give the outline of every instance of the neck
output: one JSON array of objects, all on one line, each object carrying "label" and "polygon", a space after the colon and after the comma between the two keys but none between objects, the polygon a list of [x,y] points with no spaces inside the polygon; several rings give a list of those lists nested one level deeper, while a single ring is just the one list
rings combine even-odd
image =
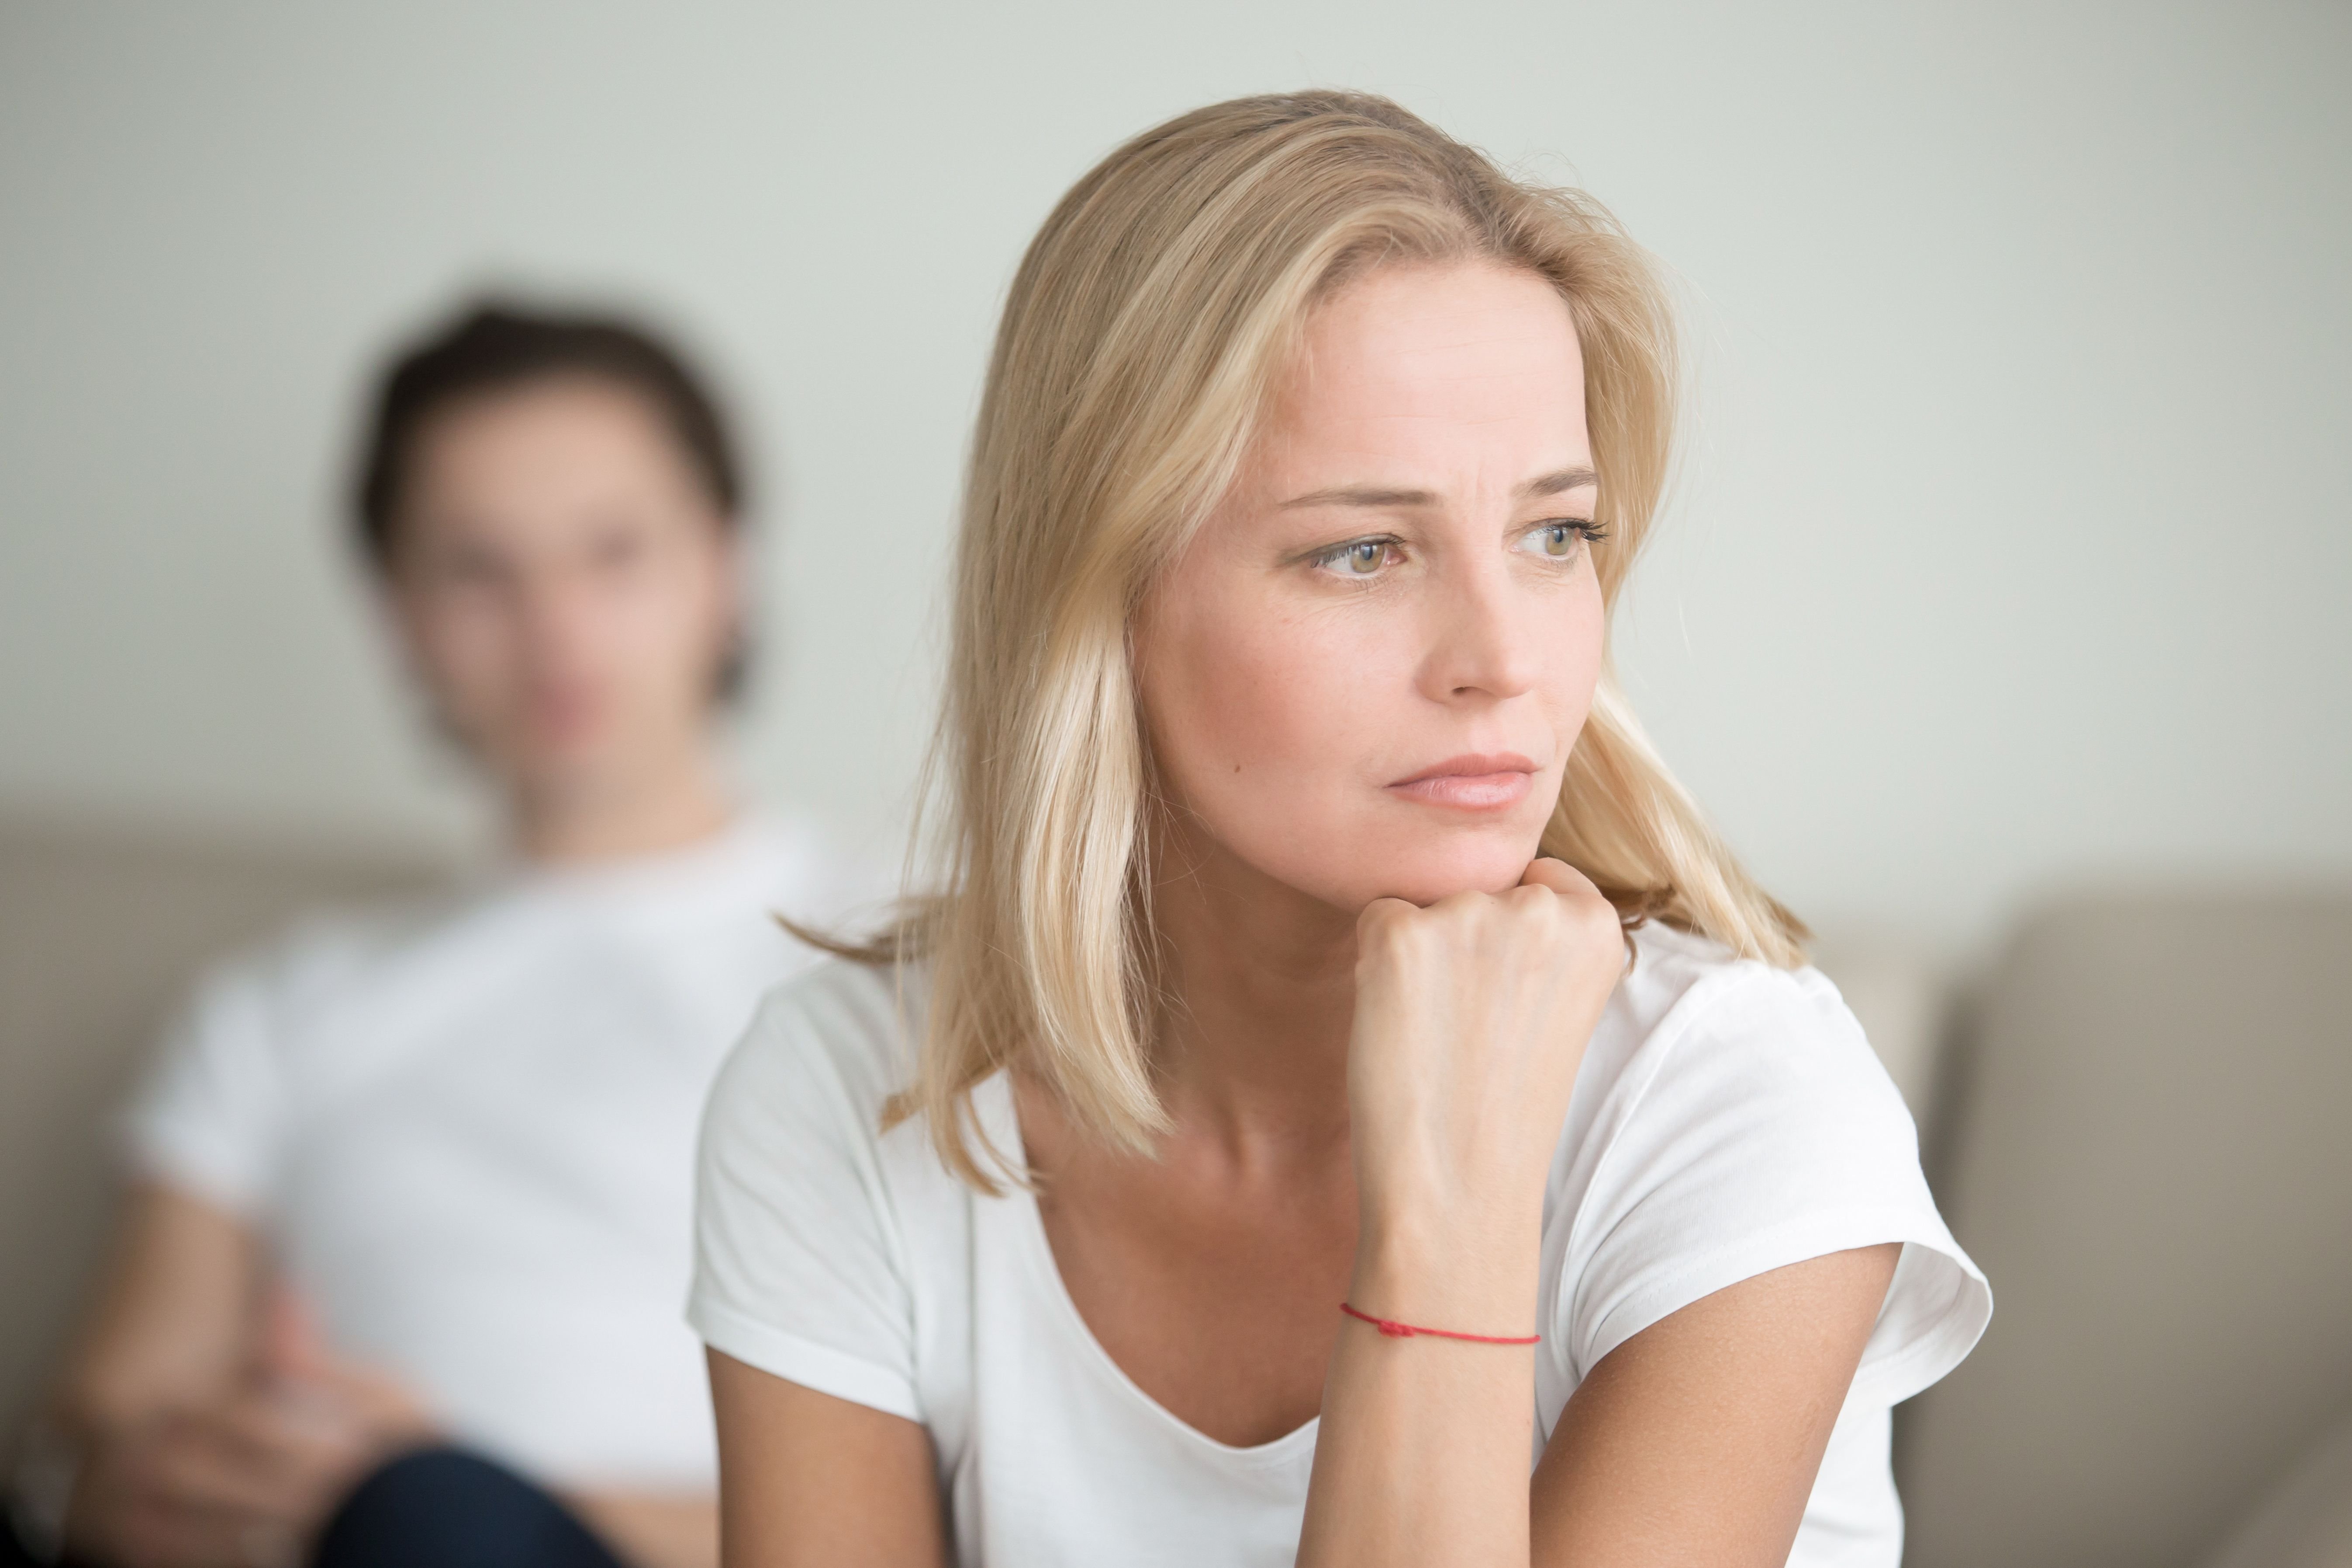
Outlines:
[{"label": "neck", "polygon": [[572,780],[516,786],[509,795],[509,839],[523,858],[544,863],[577,863],[657,854],[699,842],[722,829],[736,811],[712,755],[699,748],[665,766],[647,770],[628,779]]},{"label": "neck", "polygon": [[1321,903],[1255,870],[1178,826],[1166,833],[1152,907],[1172,996],[1157,1036],[1165,1101],[1182,1136],[1207,1136],[1242,1160],[1314,1158],[1346,1142],[1346,1074],[1354,993],[1356,915]]}]

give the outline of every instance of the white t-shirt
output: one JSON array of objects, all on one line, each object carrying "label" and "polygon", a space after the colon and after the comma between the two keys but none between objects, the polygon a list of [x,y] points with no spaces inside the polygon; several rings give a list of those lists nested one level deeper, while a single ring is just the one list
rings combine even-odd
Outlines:
[{"label": "white t-shirt", "polygon": [[[1175,1418],[1122,1373],[1085,1325],[1058,1276],[1033,1194],[982,1197],[948,1174],[916,1121],[877,1132],[883,1100],[903,1080],[909,1050],[888,973],[828,963],[769,998],[716,1084],[702,1138],[692,1323],[717,1350],[801,1384],[923,1423],[935,1444],[960,1561],[970,1568],[1287,1565],[1297,1552],[1317,1424],[1255,1447],[1218,1443]],[[1636,933],[1637,963],[1609,1005],[1584,1057],[1553,1163],[1545,1203],[1534,1405],[1542,1442],[1581,1377],[1616,1345],[1691,1301],[1762,1271],[1842,1249],[1905,1243],[1893,1284],[1827,1452],[1790,1562],[1811,1568],[1898,1563],[1902,1523],[1888,1458],[1890,1407],[1948,1373],[1970,1350],[1990,1314],[1989,1287],[1942,1224],[1921,1175],[1909,1113],[1832,985],[1816,971],[1780,972],[1654,924]],[[1018,1158],[1021,1145],[1008,1083],[1000,1074],[975,1091],[975,1114],[995,1145]]]},{"label": "white t-shirt", "polygon": [[800,826],[755,817],[683,851],[584,868],[509,868],[458,892],[304,921],[277,944],[216,971],[202,986],[128,1116],[132,1163],[146,1174],[244,1216],[268,1238],[279,1268],[333,1350],[401,1378],[457,1436],[541,1479],[561,1483],[709,1488],[716,1480],[714,1443],[700,1348],[677,1314],[690,1270],[694,1136],[709,1081],[765,991],[815,956],[774,924],[773,910],[822,921],[863,891]]}]

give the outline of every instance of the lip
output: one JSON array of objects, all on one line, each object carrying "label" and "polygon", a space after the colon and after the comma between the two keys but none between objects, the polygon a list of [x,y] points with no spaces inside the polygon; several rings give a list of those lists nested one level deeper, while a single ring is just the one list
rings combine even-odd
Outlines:
[{"label": "lip", "polygon": [[1385,786],[1391,792],[1422,803],[1470,811],[1497,811],[1517,805],[1528,795],[1538,767],[1529,759],[1519,753],[1467,753],[1453,757]]}]

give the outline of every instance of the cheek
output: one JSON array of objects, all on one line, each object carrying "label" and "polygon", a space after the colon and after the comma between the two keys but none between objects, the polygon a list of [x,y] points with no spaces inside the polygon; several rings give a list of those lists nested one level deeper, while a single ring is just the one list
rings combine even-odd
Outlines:
[{"label": "cheek", "polygon": [[459,588],[424,593],[404,608],[401,620],[418,670],[447,702],[470,710],[496,704],[498,691],[516,678],[520,663],[520,637],[512,614],[492,593]]},{"label": "cheek", "polygon": [[1241,595],[1230,600],[1195,599],[1152,639],[1143,674],[1144,702],[1163,787],[1195,816],[1209,835],[1244,861],[1297,887],[1318,892],[1349,844],[1368,841],[1384,742],[1411,719],[1412,652],[1407,637],[1356,605],[1286,605]]},{"label": "cheek", "polygon": [[1144,692],[1158,758],[1168,783],[1185,804],[1199,811],[1222,795],[1259,798],[1269,786],[1312,788],[1315,775],[1333,771],[1351,737],[1360,733],[1365,717],[1356,700],[1366,684],[1361,659],[1312,621],[1203,614],[1198,608],[1168,636],[1157,638],[1147,668]]},{"label": "cheek", "polygon": [[[1374,598],[1306,605],[1209,592],[1164,600],[1139,640],[1141,695],[1163,785],[1213,839],[1260,871],[1341,906],[1389,892],[1423,901],[1467,887],[1507,887],[1524,868],[1551,813],[1565,760],[1584,721],[1605,653],[1605,624],[1598,585],[1591,578],[1513,605],[1510,626],[1497,633],[1534,667],[1531,685],[1496,710],[1454,705],[1422,688],[1441,637],[1410,605]],[[1457,822],[1400,807],[1383,785],[1475,742],[1551,756],[1551,766],[1520,807],[1500,816]]]},{"label": "cheek", "polygon": [[1547,650],[1545,683],[1547,702],[1562,739],[1562,757],[1587,716],[1605,657],[1607,642],[1606,613],[1598,582],[1588,573],[1574,591],[1566,614],[1551,624],[1556,640]]},{"label": "cheek", "polygon": [[726,584],[715,564],[698,556],[683,555],[646,563],[607,586],[601,607],[606,658],[599,661],[614,678],[635,684],[665,688],[703,682],[726,639]]}]

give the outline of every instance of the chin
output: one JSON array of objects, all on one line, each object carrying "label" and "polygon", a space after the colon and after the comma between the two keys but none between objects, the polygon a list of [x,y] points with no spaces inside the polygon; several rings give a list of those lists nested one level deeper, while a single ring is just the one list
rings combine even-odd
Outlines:
[{"label": "chin", "polygon": [[614,754],[617,749],[594,737],[583,737],[558,742],[534,737],[530,743],[509,753],[509,773],[512,781],[529,792],[562,798],[573,798],[598,794],[615,777],[626,773]]},{"label": "chin", "polygon": [[1393,848],[1376,864],[1349,867],[1349,875],[1330,879],[1346,889],[1333,903],[1358,910],[1380,898],[1397,898],[1423,907],[1464,892],[1499,893],[1517,885],[1536,854],[1536,846],[1489,842],[1471,845],[1432,845],[1419,850]]}]

